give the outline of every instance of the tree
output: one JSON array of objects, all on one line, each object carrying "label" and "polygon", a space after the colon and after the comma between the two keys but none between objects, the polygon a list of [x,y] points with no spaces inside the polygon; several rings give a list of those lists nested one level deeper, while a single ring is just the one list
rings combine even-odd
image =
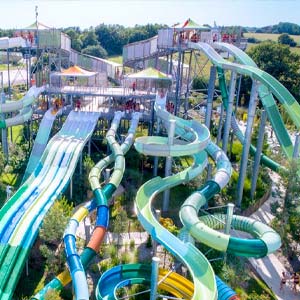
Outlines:
[{"label": "tree", "polygon": [[88,31],[84,31],[81,36],[82,46],[84,48],[88,47],[89,46],[95,46],[99,45],[99,41],[97,39],[97,35],[95,34],[95,30],[92,28],[91,27]]},{"label": "tree", "polygon": [[294,41],[295,40],[288,35],[290,34],[285,33],[281,34],[278,38],[278,43],[280,44],[289,45],[291,47],[295,47],[297,43]]},{"label": "tree", "polygon": [[122,209],[119,213],[115,218],[113,221],[112,226],[113,224],[113,232],[116,233],[117,233],[118,237],[117,243],[119,246],[119,242],[120,234],[126,230],[128,221],[127,215],[126,211]]},{"label": "tree", "polygon": [[[42,255],[46,260],[46,270],[52,274],[56,274],[61,268],[65,262],[65,257],[62,245],[61,243],[64,231],[73,209],[73,205],[68,203],[67,199],[63,196],[57,201],[56,201],[47,214],[45,218],[39,235],[42,241],[42,243],[39,249]],[[48,299],[54,299],[53,297]]]},{"label": "tree", "polygon": [[99,45],[91,45],[93,46],[88,46],[84,49],[82,51],[83,54],[85,54],[101,58],[106,58],[107,56],[107,52],[104,48]]},{"label": "tree", "polygon": [[248,52],[249,56],[255,61],[259,68],[265,71],[273,76],[278,80],[293,94],[295,98],[299,101],[299,97],[300,75],[299,71],[300,67],[300,57],[297,53],[292,53],[289,46],[280,44],[270,41],[266,41],[261,43],[255,47],[252,47]]},{"label": "tree", "polygon": [[44,220],[42,227],[40,231],[40,235],[41,239],[50,244],[57,246],[60,242],[62,238],[65,228],[70,217],[73,209],[73,205],[68,203],[67,199],[63,195],[59,200],[55,202],[47,214]]}]

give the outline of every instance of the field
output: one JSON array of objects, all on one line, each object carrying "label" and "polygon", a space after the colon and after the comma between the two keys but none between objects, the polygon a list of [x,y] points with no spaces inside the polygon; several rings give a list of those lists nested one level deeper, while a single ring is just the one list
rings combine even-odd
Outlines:
[{"label": "field", "polygon": [[[251,37],[256,39],[260,41],[264,41],[271,40],[277,42],[280,35],[281,34],[275,34],[257,33],[244,33],[244,37],[249,38]],[[297,42],[297,46],[296,47],[292,47],[290,48],[291,52],[295,53],[299,55],[300,55],[300,35],[289,35]],[[247,48],[248,51],[251,47],[254,47],[259,44],[248,43]]]},{"label": "field", "polygon": [[[269,40],[276,41],[277,43],[279,35],[281,34],[275,34],[257,33],[244,33],[244,37],[249,38],[257,38],[255,39],[262,41]],[[298,46],[300,43],[300,35],[290,35],[290,37],[294,39]]]}]

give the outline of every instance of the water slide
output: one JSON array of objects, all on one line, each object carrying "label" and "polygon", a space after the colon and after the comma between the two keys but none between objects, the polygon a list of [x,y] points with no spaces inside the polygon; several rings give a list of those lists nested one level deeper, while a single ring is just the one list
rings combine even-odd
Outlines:
[{"label": "water slide", "polygon": [[[103,273],[96,287],[96,299],[99,300],[103,299],[110,300],[117,299],[117,289],[130,285],[137,284],[144,284],[149,286],[151,281],[151,265],[139,264],[129,264],[127,265],[118,265]],[[158,287],[163,290],[170,293],[175,297],[181,299],[191,299],[193,295],[194,289],[194,284],[182,276],[172,271],[161,269],[159,271]]]},{"label": "water slide", "polygon": [[[125,140],[120,147],[115,138],[115,134],[122,116],[122,112],[116,112],[111,127],[106,136],[109,145],[113,153],[99,161],[91,171],[89,176],[90,182],[95,198],[92,202],[80,208],[71,218],[64,235],[64,239],[66,247],[66,253],[69,270],[65,270],[43,288],[39,293],[35,295],[33,299],[43,299],[49,289],[61,290],[65,286],[72,280],[75,292],[76,299],[88,299],[88,293],[84,271],[88,266],[89,262],[96,256],[99,251],[100,246],[105,235],[109,220],[108,207],[107,202],[111,197],[113,193],[117,188],[121,181],[123,176],[125,165],[124,156],[128,151],[133,143],[135,132],[139,122],[140,113],[133,113],[131,123]],[[80,221],[82,221],[94,208],[97,208],[97,216],[95,228],[91,238],[87,246],[79,257],[76,248],[76,238],[75,233]],[[113,162],[115,160],[114,170],[107,184],[101,189],[99,179],[103,170]]]},{"label": "water slide", "polygon": [[[274,95],[282,105],[298,129],[300,128],[300,106],[288,90],[279,82],[273,77],[267,73],[257,68],[254,62],[242,51],[236,48],[232,45],[222,43],[216,44],[216,48],[228,51],[237,58],[237,60],[246,65],[241,65],[229,62],[222,58],[210,45],[203,43],[189,43],[189,47],[193,48],[204,52],[214,65],[217,66],[219,74],[219,79],[224,77],[223,70],[231,70],[243,75],[249,76],[260,83],[258,91],[261,100],[279,142],[284,152],[288,158],[291,158],[293,153],[293,146],[289,136],[286,130],[279,112],[276,106],[273,96]],[[226,93],[225,81],[221,79],[221,85],[222,97],[227,98]],[[269,161],[269,166],[274,169],[278,168],[278,164],[270,162]]]},{"label": "water slide", "polygon": [[6,101],[5,103],[1,103],[0,106],[0,114],[15,112],[19,112],[18,113],[17,115],[10,118],[0,120],[0,128],[5,128],[22,124],[30,119],[32,114],[32,110],[31,106],[34,101],[38,98],[39,94],[43,92],[44,91],[44,87],[36,88],[38,87],[34,86],[30,88],[26,94],[21,100],[17,101]]},{"label": "water slide", "polygon": [[[234,216],[232,223],[233,228],[250,233],[255,239],[247,239],[235,238],[214,229],[220,229],[221,225],[217,228],[216,221],[212,222],[211,219],[215,220],[213,216],[205,218],[198,218],[198,210],[228,183],[231,173],[231,165],[224,152],[209,140],[209,134],[206,128],[194,121],[183,120],[172,115],[155,105],[158,118],[162,119],[167,129],[171,119],[176,121],[175,133],[184,140],[178,141],[173,145],[168,145],[167,138],[159,137],[144,137],[136,139],[135,146],[138,151],[146,155],[161,156],[170,156],[193,155],[195,160],[193,166],[177,174],[164,178],[157,177],[147,182],[139,189],[136,199],[139,220],[145,229],[150,233],[153,238],[163,245],[174,255],[186,264],[192,276],[195,288],[193,299],[216,299],[216,292],[215,277],[208,261],[191,243],[183,243],[159,224],[152,212],[151,203],[157,194],[165,190],[192,179],[201,172],[205,165],[207,152],[216,162],[217,170],[213,179],[209,181],[185,201],[180,210],[180,217],[184,226],[194,238],[215,249],[249,257],[262,257],[278,249],[281,245],[280,236],[269,227],[259,222],[240,216]],[[194,146],[200,143],[206,152],[196,151]],[[219,216],[222,224],[223,216]]]},{"label": "water slide", "polygon": [[62,128],[49,142],[37,166],[32,174],[9,200],[5,204],[0,211],[0,300],[10,299],[20,276],[31,247],[37,234],[42,221],[45,215],[55,200],[67,185],[74,171],[79,157],[84,145],[92,133],[99,117],[99,113],[77,112],[71,112]]},{"label": "water slide", "polygon": [[34,143],[28,163],[24,174],[23,181],[27,180],[30,175],[34,170],[38,164],[39,161],[46,147],[51,131],[54,121],[58,115],[61,115],[62,110],[54,111],[51,107],[50,109],[46,111],[40,124],[38,132],[36,137]]},{"label": "water slide", "polygon": [[[269,119],[276,136],[281,146],[283,151],[287,157],[291,159],[293,154],[293,145],[289,135],[285,127],[273,96],[265,85],[260,85],[258,91],[260,99]],[[213,46],[216,49],[227,52],[234,56],[237,61],[241,64],[257,67],[254,61],[244,52],[238,48],[231,44],[223,43],[214,43]],[[225,108],[227,108],[228,97],[228,93],[226,87],[225,78],[223,69],[218,68],[219,80],[221,90],[221,94],[224,102]],[[261,162],[265,165],[269,167],[273,170],[278,172],[281,166],[263,154],[261,156]],[[231,119],[232,124],[231,125],[235,134],[242,144],[244,140],[243,134],[238,125],[235,115],[233,114],[232,121]],[[255,154],[256,150],[251,144],[250,149],[251,154]]]}]

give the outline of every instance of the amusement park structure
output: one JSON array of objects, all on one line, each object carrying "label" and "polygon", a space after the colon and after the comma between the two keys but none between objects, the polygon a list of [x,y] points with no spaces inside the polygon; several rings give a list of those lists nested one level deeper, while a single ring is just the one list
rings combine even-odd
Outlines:
[{"label": "amusement park structure", "polygon": [[[241,207],[248,159],[250,154],[254,156],[252,187],[254,193],[260,162],[276,172],[284,168],[262,153],[262,145],[267,118],[287,159],[299,158],[299,135],[292,141],[276,105],[276,99],[281,103],[299,131],[300,125],[300,107],[289,91],[274,78],[258,68],[245,52],[246,42],[240,37],[221,33],[217,27],[211,28],[199,25],[189,19],[182,24],[159,30],[158,35],[148,40],[126,45],[123,50],[123,65],[79,53],[71,49],[71,39],[59,30],[44,26],[36,21],[31,27],[16,31],[14,38],[0,39],[0,48],[7,50],[8,74],[10,49],[18,47],[24,55],[27,74],[25,85],[29,88],[26,94],[20,101],[10,101],[12,87],[9,76],[6,87],[2,81],[1,112],[2,147],[8,157],[7,128],[32,121],[37,122],[39,127],[22,185],[0,210],[0,300],[11,299],[44,217],[61,192],[69,187],[72,192],[72,179],[77,163],[82,167],[82,153],[87,143],[90,156],[92,139],[106,139],[109,150],[108,155],[95,164],[88,177],[94,198],[80,207],[70,219],[63,237],[67,264],[67,268],[31,299],[44,299],[49,289],[60,290],[72,281],[75,299],[84,300],[90,297],[85,271],[92,260],[98,253],[109,226],[109,200],[120,184],[125,170],[125,155],[134,146],[136,151],[146,156],[154,156],[154,178],[144,183],[137,192],[135,202],[138,219],[146,231],[188,269],[191,281],[184,278],[173,270],[161,270],[156,256],[152,262],[152,267],[140,264],[117,266],[102,274],[96,289],[96,299],[117,299],[117,290],[125,286],[135,284],[150,285],[150,300],[159,298],[158,287],[173,296],[162,296],[171,299],[231,300],[239,299],[235,292],[217,277],[208,259],[196,246],[198,241],[221,252],[247,257],[259,258],[274,252],[281,246],[280,236],[269,226],[246,217],[233,214],[233,204],[229,204],[225,214],[209,214],[199,217],[198,212],[218,193],[228,184],[233,169],[227,154],[230,131],[234,134],[243,146],[239,175],[236,206]],[[160,193],[164,193],[162,213],[168,212],[169,189],[188,182],[201,175],[208,165],[209,158],[215,169],[201,186],[186,199],[182,199],[182,205],[178,212],[182,225],[179,235],[175,236],[162,226],[153,211],[152,203]],[[198,59],[205,56],[205,65],[209,64],[210,72],[206,94],[205,125],[193,119],[189,99],[193,79],[202,72],[203,64]],[[240,129],[233,107],[239,100],[240,80],[241,76],[249,76],[252,81],[245,133]],[[76,231],[80,223],[91,211],[96,211],[96,219],[92,236],[80,254],[76,247]],[[222,100],[222,106],[219,118],[217,142],[210,134],[213,104],[217,92]],[[262,114],[257,147],[251,146],[251,136],[258,100],[266,111]],[[174,158],[192,156],[193,163],[175,173],[171,166]],[[67,115],[66,120],[57,133],[50,138],[51,127],[59,115]],[[165,178],[157,177],[158,157],[165,157]],[[134,139],[140,122],[148,125],[148,135]],[[231,229],[247,232],[252,238],[241,238],[231,235]],[[104,182],[101,177],[109,166],[113,171]],[[128,131],[126,137],[120,140],[117,136],[121,126],[123,132]],[[125,66],[137,71],[127,76],[124,72]],[[218,79],[219,92],[215,87]],[[4,94],[5,89],[9,97]]]}]

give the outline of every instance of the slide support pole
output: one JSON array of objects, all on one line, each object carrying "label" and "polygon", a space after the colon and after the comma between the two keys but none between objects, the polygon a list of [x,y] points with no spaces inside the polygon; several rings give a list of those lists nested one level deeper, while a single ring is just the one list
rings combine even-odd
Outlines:
[{"label": "slide support pole", "polygon": [[257,146],[254,160],[252,181],[251,184],[251,190],[250,195],[251,193],[251,199],[255,198],[254,197],[255,192],[256,188],[258,175],[259,171],[261,155],[263,146],[264,138],[265,127],[267,118],[266,110],[262,110],[262,114],[261,115],[259,131],[258,136]]}]

